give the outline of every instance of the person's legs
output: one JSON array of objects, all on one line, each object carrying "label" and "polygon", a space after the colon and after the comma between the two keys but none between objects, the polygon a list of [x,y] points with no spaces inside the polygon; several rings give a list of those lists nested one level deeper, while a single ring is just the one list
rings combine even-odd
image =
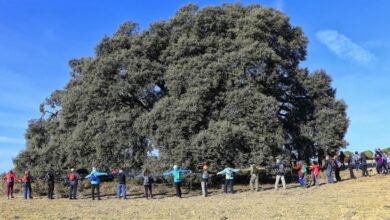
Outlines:
[{"label": "person's legs", "polygon": [[120,199],[121,197],[121,184],[117,184],[117,199]]},{"label": "person's legs", "polygon": [[233,179],[231,179],[229,184],[230,186],[230,193],[233,193],[234,192],[233,185]]},{"label": "person's legs", "polygon": [[123,199],[126,199],[126,184],[124,184],[122,185]]},{"label": "person's legs", "polygon": [[206,197],[206,182],[205,181],[201,181],[202,196]]},{"label": "person's legs", "polygon": [[31,199],[32,197],[32,189],[31,184],[28,184],[28,198]]},{"label": "person's legs", "polygon": [[182,182],[178,183],[178,190],[179,196],[181,199],[182,195],[181,188],[181,183]]},{"label": "person's legs", "polygon": [[299,176],[299,182],[301,187],[304,187],[305,186],[304,177],[305,176]]},{"label": "person's legs", "polygon": [[316,186],[318,187],[319,185],[319,176],[317,175],[318,176],[314,176]]},{"label": "person's legs", "polygon": [[286,189],[286,184],[284,175],[282,176],[281,177],[282,184],[284,189]]},{"label": "person's legs", "polygon": [[150,194],[150,198],[153,199],[152,185],[148,185],[149,192]]},{"label": "person's legs", "polygon": [[148,186],[146,185],[144,185],[144,190],[145,198],[148,199]]},{"label": "person's legs", "polygon": [[250,188],[253,192],[254,190],[254,185],[255,179],[253,175],[250,177]]},{"label": "person's legs", "polygon": [[24,199],[27,199],[28,189],[28,187],[26,183],[23,188],[24,188]]},{"label": "person's legs", "polygon": [[260,176],[256,175],[255,183],[255,187],[256,193],[258,191],[259,187],[259,177]]},{"label": "person's legs", "polygon": [[12,182],[8,183],[7,184],[7,193],[8,199],[9,197],[13,198],[13,193],[14,183]]},{"label": "person's legs", "polygon": [[275,189],[276,191],[278,188],[279,183],[281,176],[280,175],[276,175],[275,186],[274,185]]},{"label": "person's legs", "polygon": [[51,187],[50,183],[48,183],[47,188],[47,195],[48,199],[51,199]]},{"label": "person's legs", "polygon": [[91,187],[92,199],[95,200],[95,193],[96,185],[94,184],[92,184]]},{"label": "person's legs", "polygon": [[229,180],[225,179],[224,184],[224,191],[225,195],[227,192],[227,187],[228,181]]},{"label": "person's legs", "polygon": [[69,193],[69,199],[73,199],[73,195],[74,185],[72,184],[70,184]]},{"label": "person's legs", "polygon": [[354,174],[353,167],[351,164],[349,168],[350,174],[350,178],[353,179],[355,178]]},{"label": "person's legs", "polygon": [[100,195],[100,184],[98,184],[96,185],[97,193],[98,200],[101,200]]}]

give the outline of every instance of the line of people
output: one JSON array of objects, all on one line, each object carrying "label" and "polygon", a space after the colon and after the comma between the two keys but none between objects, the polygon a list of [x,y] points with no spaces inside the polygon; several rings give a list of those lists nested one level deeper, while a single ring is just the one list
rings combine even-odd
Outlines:
[{"label": "line of people", "polygon": [[[314,159],[308,167],[304,161],[298,161],[291,164],[287,164],[278,159],[274,165],[266,167],[260,166],[254,163],[250,164],[248,168],[234,168],[226,164],[222,171],[215,173],[210,172],[208,165],[204,165],[201,169],[195,172],[200,174],[200,178],[202,193],[204,197],[208,197],[208,184],[210,175],[224,175],[224,180],[223,193],[233,193],[234,178],[234,174],[240,172],[245,173],[249,173],[250,177],[249,183],[251,191],[258,191],[259,187],[259,176],[261,172],[268,170],[274,170],[275,176],[275,183],[274,187],[276,191],[281,183],[283,188],[286,189],[286,183],[285,176],[287,167],[290,167],[297,172],[299,185],[303,188],[312,185],[319,186],[319,175],[322,168],[325,172],[326,178],[328,183],[334,183],[333,173],[337,181],[341,181],[340,170],[345,167],[344,160],[344,155],[341,151],[340,154],[333,156],[335,157],[326,156],[324,166],[320,166]],[[153,198],[152,185],[156,177],[172,177],[175,190],[177,197],[181,198],[182,194],[181,190],[183,178],[181,174],[193,172],[190,170],[182,170],[175,164],[172,170],[161,174],[152,173],[149,169],[145,169],[142,173],[136,176],[130,173],[125,172],[121,169],[117,169],[110,173],[99,172],[93,167],[91,172],[84,178],[90,180],[92,200],[95,200],[95,196],[100,201],[100,178],[103,176],[112,176],[116,178],[117,186],[117,199],[126,199],[126,180],[129,178],[142,179],[145,192],[145,199]],[[8,199],[13,197],[14,184],[20,181],[23,185],[25,199],[32,199],[31,183],[36,179],[30,175],[29,171],[25,171],[23,177],[19,180],[17,176],[11,170],[3,178],[6,184],[6,194]],[[368,176],[367,165],[367,157],[362,153],[355,152],[355,154],[349,155],[347,159],[350,176],[353,180],[355,177],[353,170],[362,170],[362,176]],[[65,178],[69,184],[69,199],[77,199],[78,182],[83,178],[72,168]],[[378,174],[388,173],[387,162],[387,155],[379,149],[377,149],[374,158]],[[47,184],[48,191],[47,193],[48,199],[54,199],[54,194],[55,176],[53,171],[49,170],[43,177]]]}]

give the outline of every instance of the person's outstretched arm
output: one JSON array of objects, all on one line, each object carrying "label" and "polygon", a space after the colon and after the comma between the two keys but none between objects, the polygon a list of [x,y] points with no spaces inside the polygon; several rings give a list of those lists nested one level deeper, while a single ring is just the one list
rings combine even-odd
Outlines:
[{"label": "person's outstretched arm", "polygon": [[226,173],[226,171],[224,170],[221,171],[216,174],[218,175],[222,175]]},{"label": "person's outstretched arm", "polygon": [[170,172],[163,173],[162,176],[171,176],[172,175],[172,171],[168,171]]},{"label": "person's outstretched arm", "polygon": [[191,173],[193,171],[189,170],[179,170],[180,173]]},{"label": "person's outstretched arm", "polygon": [[108,174],[109,173],[101,172],[96,172],[96,175],[99,176],[107,176]]},{"label": "person's outstretched arm", "polygon": [[237,168],[236,169],[232,169],[233,172],[238,172],[242,169]]}]

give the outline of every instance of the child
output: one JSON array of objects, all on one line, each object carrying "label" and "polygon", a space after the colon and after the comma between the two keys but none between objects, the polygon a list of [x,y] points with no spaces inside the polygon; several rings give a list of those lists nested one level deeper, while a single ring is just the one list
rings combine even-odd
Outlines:
[{"label": "child", "polygon": [[309,170],[311,170],[311,173],[313,181],[313,185],[315,184],[318,188],[319,186],[319,177],[320,167],[316,161],[313,161],[311,167],[310,165]]}]

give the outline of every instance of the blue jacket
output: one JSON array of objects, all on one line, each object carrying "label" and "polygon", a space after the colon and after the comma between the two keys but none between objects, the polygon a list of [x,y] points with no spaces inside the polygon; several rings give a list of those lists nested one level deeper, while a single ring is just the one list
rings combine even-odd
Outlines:
[{"label": "blue jacket", "polygon": [[[91,184],[95,185],[100,184],[100,180],[99,176],[105,176],[109,174],[101,172],[94,171],[93,170],[90,174],[85,177],[85,178],[89,178],[90,179],[91,183]],[[91,179],[90,178],[93,176],[91,175],[95,175],[97,177],[95,181]]]},{"label": "blue jacket", "polygon": [[189,170],[182,170],[178,169],[174,169],[170,171],[163,174],[161,175],[166,176],[173,176],[174,182],[176,183],[180,183],[182,181],[181,177],[181,173],[187,173],[191,171]]}]

